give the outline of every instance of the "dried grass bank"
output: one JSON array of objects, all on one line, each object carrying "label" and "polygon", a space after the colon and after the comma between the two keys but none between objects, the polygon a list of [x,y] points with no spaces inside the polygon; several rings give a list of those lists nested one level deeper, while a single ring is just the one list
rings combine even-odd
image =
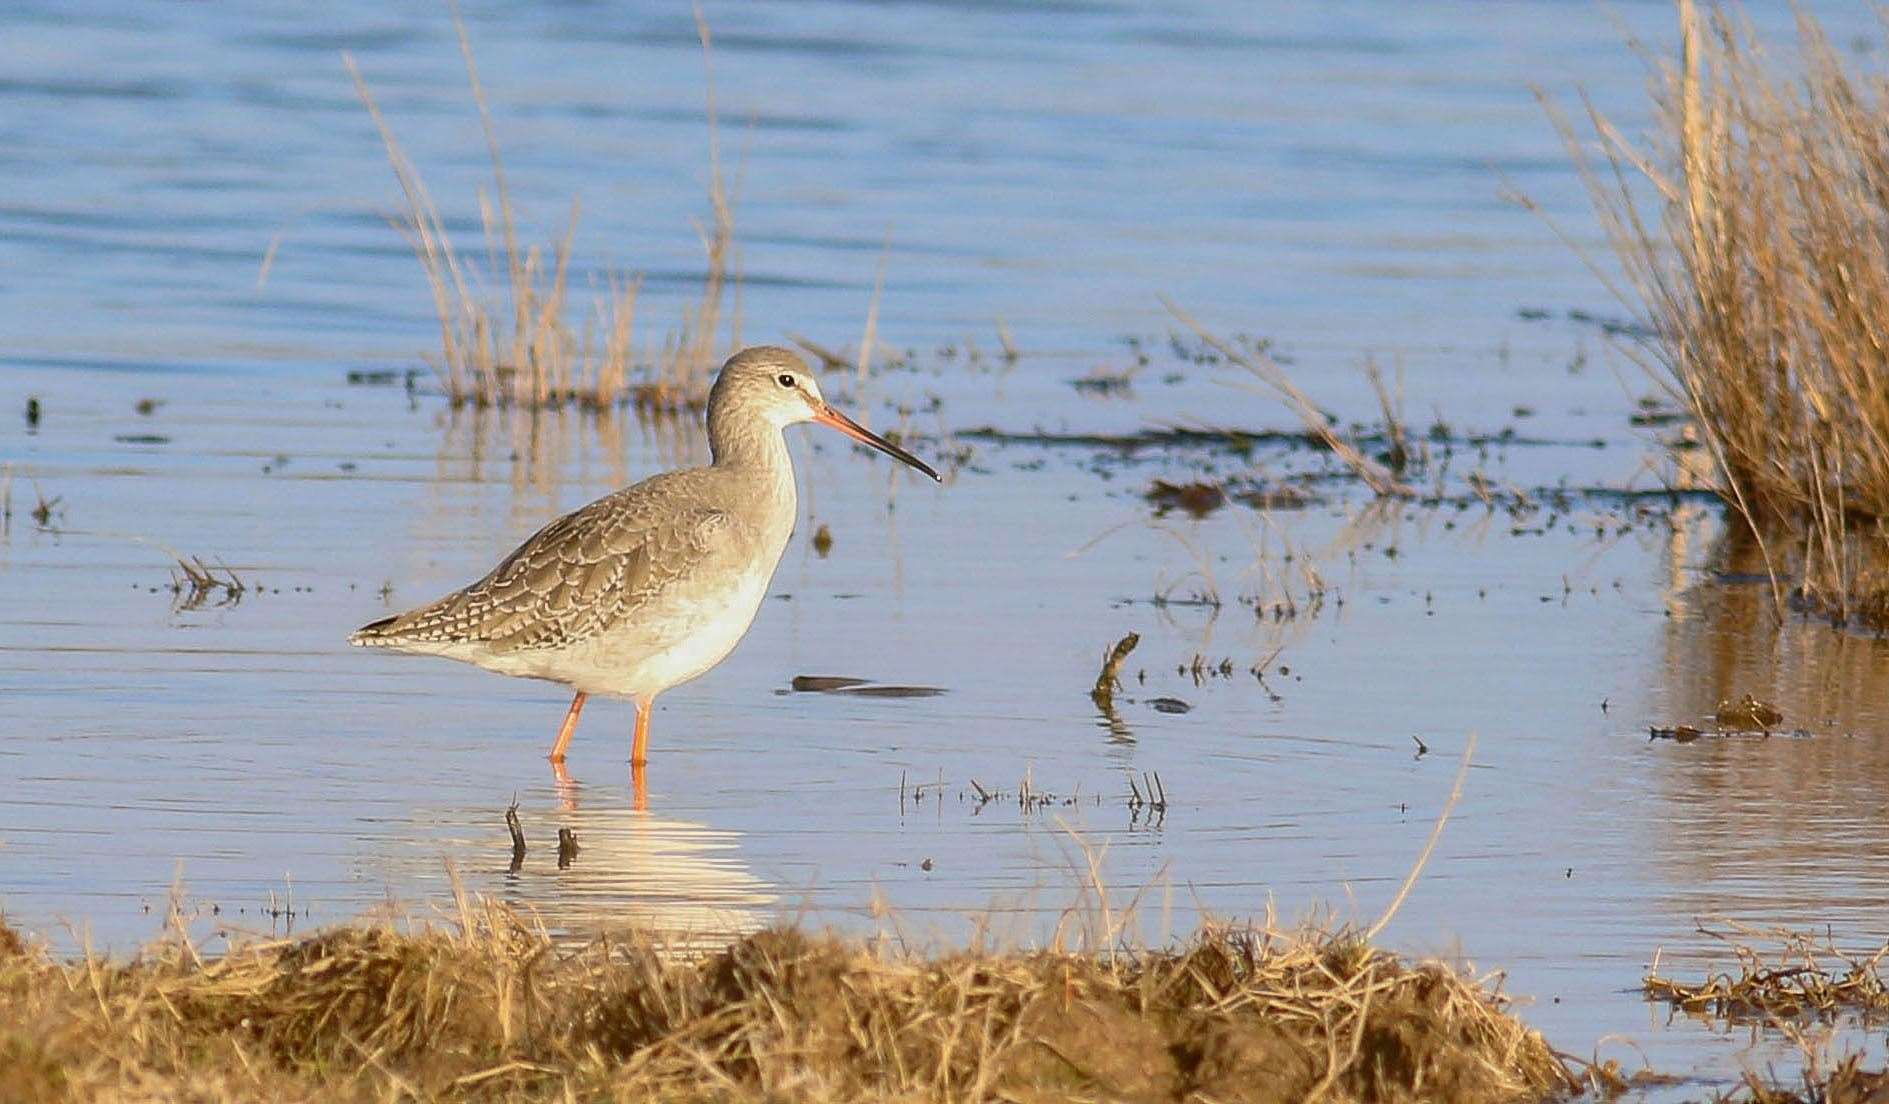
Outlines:
[{"label": "dried grass bank", "polygon": [[962,952],[927,958],[787,929],[768,930],[707,957],[677,961],[635,936],[565,947],[497,905],[463,906],[456,930],[356,925],[293,940],[251,943],[211,959],[179,940],[161,942],[133,961],[54,961],[0,925],[0,1079],[11,1101],[145,1100],[836,1101],[920,1100],[1517,1101],[1544,1099],[1573,1085],[1570,1070],[1479,981],[1438,963],[1409,964],[1348,933],[1215,929],[1174,950],[1107,954]]}]

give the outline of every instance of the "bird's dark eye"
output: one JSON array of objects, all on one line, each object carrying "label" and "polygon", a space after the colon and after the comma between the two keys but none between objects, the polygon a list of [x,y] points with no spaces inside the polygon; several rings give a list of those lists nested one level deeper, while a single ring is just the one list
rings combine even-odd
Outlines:
[{"label": "bird's dark eye", "polygon": [[777,377],[778,382],[782,387],[791,388],[795,386],[795,377],[790,374],[782,374]]}]

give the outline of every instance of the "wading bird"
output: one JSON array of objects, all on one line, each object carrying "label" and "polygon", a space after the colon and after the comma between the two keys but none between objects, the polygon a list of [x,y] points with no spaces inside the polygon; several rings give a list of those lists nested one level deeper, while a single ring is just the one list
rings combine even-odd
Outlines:
[{"label": "wading bird", "polygon": [[797,512],[795,477],[782,430],[808,420],[827,425],[938,480],[930,466],[829,406],[803,360],[778,346],[740,351],[724,364],[709,395],[706,424],[713,462],[703,467],[663,473],[613,493],[545,525],[480,580],[422,607],[368,624],[350,636],[352,644],[461,660],[498,673],[560,682],[576,692],[548,757],[559,772],[586,699],[593,694],[631,697],[636,704],[631,763],[639,791],[646,762],[651,706],[657,694],[707,672],[733,650],[754,619],[793,529]]}]

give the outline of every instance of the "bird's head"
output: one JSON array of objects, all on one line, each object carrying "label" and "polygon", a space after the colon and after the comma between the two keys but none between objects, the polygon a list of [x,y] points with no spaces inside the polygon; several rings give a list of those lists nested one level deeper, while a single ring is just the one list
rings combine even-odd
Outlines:
[{"label": "bird's head", "polygon": [[938,474],[917,457],[862,426],[826,402],[816,378],[803,359],[788,349],[770,346],[749,347],[731,357],[722,368],[708,400],[711,418],[723,411],[741,410],[777,428],[810,421],[826,425],[939,481]]}]

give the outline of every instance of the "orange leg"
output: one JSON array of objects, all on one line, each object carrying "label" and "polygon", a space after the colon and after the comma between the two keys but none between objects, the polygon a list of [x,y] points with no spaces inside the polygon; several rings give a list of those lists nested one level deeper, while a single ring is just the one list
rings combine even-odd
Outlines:
[{"label": "orange leg", "polygon": [[631,760],[632,767],[639,770],[647,764],[647,748],[649,724],[654,694],[638,699],[636,703],[635,722]]},{"label": "orange leg", "polygon": [[649,721],[653,700],[652,696],[637,699],[631,763],[633,795],[633,808],[638,812],[647,810],[646,764]]},{"label": "orange leg", "polygon": [[560,764],[564,763],[566,750],[574,734],[587,695],[581,691],[576,693],[573,701],[561,726],[552,750],[548,757],[553,764]]}]

